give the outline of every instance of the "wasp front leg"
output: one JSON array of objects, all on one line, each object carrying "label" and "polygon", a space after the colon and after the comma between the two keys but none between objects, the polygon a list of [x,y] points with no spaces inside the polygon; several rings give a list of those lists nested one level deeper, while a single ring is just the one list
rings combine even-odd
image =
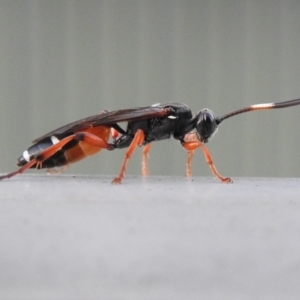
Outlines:
[{"label": "wasp front leg", "polygon": [[230,183],[232,182],[231,178],[227,177],[223,177],[217,170],[213,162],[212,156],[211,155],[209,151],[204,145],[203,143],[198,140],[196,141],[190,140],[192,141],[184,141],[183,140],[182,145],[188,152],[188,157],[187,166],[188,164],[190,169],[190,167],[193,154],[193,153],[197,148],[201,148],[203,152],[206,162],[210,168],[212,172],[221,182],[226,183]]},{"label": "wasp front leg", "polygon": [[[186,163],[186,177],[191,177],[192,175],[191,165],[192,161],[195,151],[196,150],[188,150],[188,155]],[[195,133],[193,132],[185,135],[184,140],[185,142],[196,141],[197,141],[197,138]]]},{"label": "wasp front leg", "polygon": [[193,149],[192,151],[188,151],[188,155],[186,165],[186,177],[192,177],[192,172],[191,167],[192,159],[194,155],[194,151],[195,152]]}]

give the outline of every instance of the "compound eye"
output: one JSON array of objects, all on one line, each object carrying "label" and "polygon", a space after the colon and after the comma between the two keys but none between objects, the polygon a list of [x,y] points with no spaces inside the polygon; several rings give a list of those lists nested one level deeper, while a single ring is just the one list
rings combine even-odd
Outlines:
[{"label": "compound eye", "polygon": [[203,141],[204,143],[208,142],[209,138],[212,137],[215,132],[217,128],[217,123],[216,125],[215,117],[212,111],[207,109],[206,109],[199,111],[198,117],[198,121],[196,125],[196,128],[200,141]]},{"label": "compound eye", "polygon": [[215,118],[213,114],[209,111],[203,114],[203,121],[207,129],[207,130],[211,131],[214,130],[215,126]]}]

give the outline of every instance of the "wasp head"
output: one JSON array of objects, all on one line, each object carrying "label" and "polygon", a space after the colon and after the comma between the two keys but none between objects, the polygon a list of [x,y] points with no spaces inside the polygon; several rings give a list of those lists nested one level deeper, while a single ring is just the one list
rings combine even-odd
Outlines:
[{"label": "wasp head", "polygon": [[198,139],[202,142],[207,143],[212,136],[217,132],[217,124],[216,119],[213,112],[211,110],[207,109],[203,109],[197,114],[196,119],[196,127],[197,135]]}]

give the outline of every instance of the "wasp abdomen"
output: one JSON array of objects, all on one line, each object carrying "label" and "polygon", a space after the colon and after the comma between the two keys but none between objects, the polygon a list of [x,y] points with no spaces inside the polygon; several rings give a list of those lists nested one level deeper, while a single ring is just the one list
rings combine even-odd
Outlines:
[{"label": "wasp abdomen", "polygon": [[[59,142],[59,139],[55,136],[51,136],[33,145],[23,152],[21,156],[18,159],[17,165],[19,166],[23,166],[43,151],[55,144]],[[53,167],[65,165],[67,163],[62,151],[58,151],[51,159],[51,161],[47,160],[43,163],[43,167],[46,168],[53,168]],[[35,168],[35,166],[32,167]]]}]

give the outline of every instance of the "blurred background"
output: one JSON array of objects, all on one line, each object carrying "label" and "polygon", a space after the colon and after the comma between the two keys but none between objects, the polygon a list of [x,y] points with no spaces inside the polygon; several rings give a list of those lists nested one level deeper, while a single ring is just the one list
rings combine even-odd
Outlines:
[{"label": "blurred background", "polygon": [[[32,140],[62,125],[87,116],[93,115],[104,109],[113,110],[149,105],[160,102],[182,102],[188,104],[194,113],[207,106],[218,116],[250,104],[290,100],[300,97],[300,0],[294,0],[215,0],[211,1],[191,0],[166,0],[162,1],[144,0],[103,1],[47,0],[0,0],[0,126],[1,130],[0,173],[16,170],[15,163],[22,152],[29,147]],[[215,137],[208,145],[220,173],[225,176],[300,177],[300,164],[299,160],[300,142],[300,106],[286,109],[245,114],[224,121]],[[184,175],[186,154],[178,142],[174,140],[167,140],[153,145],[150,155],[150,175]],[[72,166],[67,173],[75,174],[117,174],[124,154],[124,149],[111,152],[105,151]],[[199,150],[193,161],[193,175],[212,176]],[[141,150],[137,150],[129,165],[128,174],[140,174]]]}]

